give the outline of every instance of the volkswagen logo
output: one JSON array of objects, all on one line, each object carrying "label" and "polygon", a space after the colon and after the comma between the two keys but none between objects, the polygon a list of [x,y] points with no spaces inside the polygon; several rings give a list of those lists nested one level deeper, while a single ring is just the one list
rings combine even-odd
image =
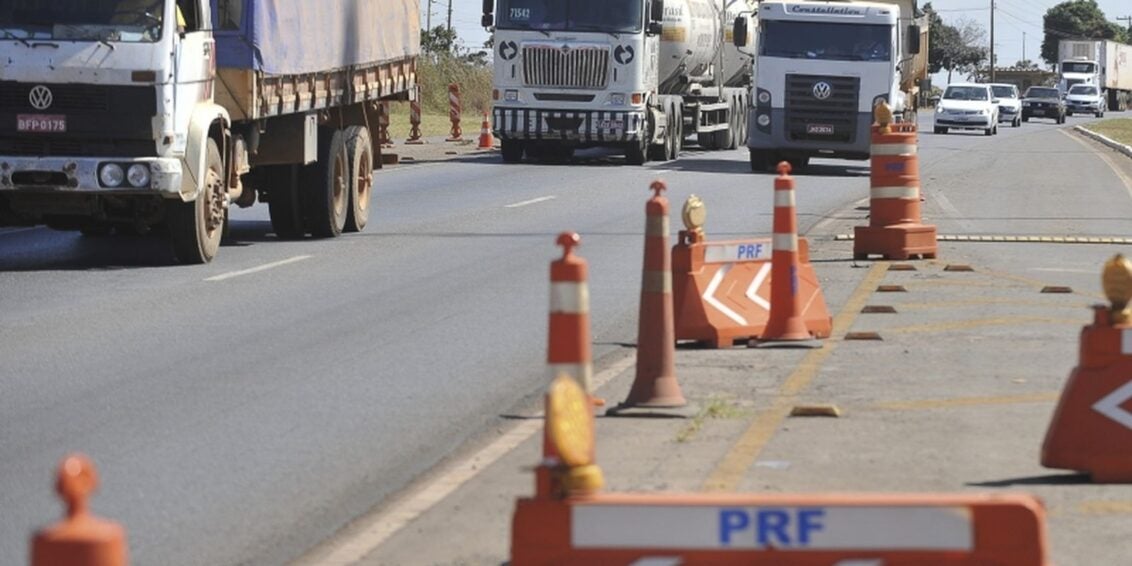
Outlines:
[{"label": "volkswagen logo", "polygon": [[30,90],[29,97],[29,101],[32,107],[39,110],[44,110],[50,107],[53,102],[53,94],[50,89],[42,85],[37,85]]},{"label": "volkswagen logo", "polygon": [[832,87],[828,82],[820,81],[814,84],[812,91],[814,98],[821,100],[827,100],[832,94]]}]

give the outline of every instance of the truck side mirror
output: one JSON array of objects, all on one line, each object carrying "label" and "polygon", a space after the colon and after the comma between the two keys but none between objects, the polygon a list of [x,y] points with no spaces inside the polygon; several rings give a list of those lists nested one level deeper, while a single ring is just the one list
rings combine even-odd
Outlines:
[{"label": "truck side mirror", "polygon": [[664,17],[664,4],[663,0],[652,0],[650,6],[650,21],[658,24],[662,24]]},{"label": "truck side mirror", "polygon": [[738,16],[735,20],[733,26],[733,44],[737,47],[745,47],[748,43],[748,21],[746,17]]},{"label": "truck side mirror", "polygon": [[919,25],[910,25],[908,28],[908,49],[911,54],[918,54],[921,50],[921,30]]},{"label": "truck side mirror", "polygon": [[662,34],[663,28],[662,23],[653,21],[647,25],[646,30],[646,34],[650,36],[654,36]]},{"label": "truck side mirror", "polygon": [[483,0],[482,7],[481,25],[486,28],[491,27],[494,23],[493,12],[494,4],[494,0]]}]

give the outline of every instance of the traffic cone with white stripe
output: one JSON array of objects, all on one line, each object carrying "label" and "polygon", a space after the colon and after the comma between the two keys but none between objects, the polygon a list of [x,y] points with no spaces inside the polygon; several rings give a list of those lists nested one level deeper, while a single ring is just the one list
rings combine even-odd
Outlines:
[{"label": "traffic cone with white stripe", "polygon": [[888,124],[892,114],[884,102],[876,107],[877,124],[872,127],[870,169],[870,202],[869,227],[854,227],[854,258],[864,260],[870,255],[878,255],[890,260],[906,260],[916,256],[926,259],[937,258],[936,226],[921,223],[921,196],[917,152],[917,132],[915,124]]},{"label": "traffic cone with white stripe", "polygon": [[478,144],[478,149],[491,149],[494,145],[494,138],[491,129],[491,125],[486,110],[483,114],[483,119]]},{"label": "traffic cone with white stripe", "polygon": [[798,280],[800,267],[795,200],[795,180],[790,174],[792,166],[784,161],[778,164],[779,175],[774,182],[774,205],[771,268],[771,283],[769,317],[765,330],[751,345],[758,347],[788,347],[821,348],[821,343],[814,339],[807,327]]},{"label": "traffic cone with white stripe", "polygon": [[577,380],[596,405],[603,405],[604,401],[593,396],[591,342],[589,316],[588,266],[584,259],[573,254],[573,248],[580,244],[580,237],[577,233],[565,232],[558,235],[557,244],[564,248],[563,257],[551,263],[550,276],[551,281],[548,341],[548,361],[551,378],[563,373]]},{"label": "traffic cone with white stripe", "polygon": [[656,193],[646,204],[646,227],[638,333],[636,377],[626,400],[606,413],[611,416],[644,412],[687,416],[687,410],[680,410],[688,405],[676,378],[675,363],[675,335],[671,264],[668,242],[669,224],[669,207],[667,198],[661,195],[667,188],[663,181],[657,180],[649,186]]}]

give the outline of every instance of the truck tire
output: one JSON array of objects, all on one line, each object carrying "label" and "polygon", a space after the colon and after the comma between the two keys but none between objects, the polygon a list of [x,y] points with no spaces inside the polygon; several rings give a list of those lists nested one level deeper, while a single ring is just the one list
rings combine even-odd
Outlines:
[{"label": "truck tire", "polygon": [[670,160],[678,160],[681,148],[683,132],[683,119],[679,104],[673,106],[673,113],[670,118],[671,122],[671,133],[668,137],[668,154],[667,158]]},{"label": "truck tire", "polygon": [[295,165],[275,165],[263,167],[264,182],[266,186],[269,214],[272,227],[277,237],[281,239],[299,239],[305,235],[305,224],[302,212],[302,206],[299,189],[299,167]]},{"label": "truck tire", "polygon": [[348,232],[360,232],[364,230],[368,222],[369,212],[374,175],[374,165],[372,140],[369,130],[364,126],[350,126],[345,130],[346,142],[346,150],[349,157],[349,205],[344,229]]},{"label": "truck tire", "polygon": [[522,160],[524,151],[523,143],[518,140],[503,139],[501,142],[501,155],[504,163],[518,163]]},{"label": "truck tire", "polygon": [[345,133],[339,129],[327,130],[320,132],[319,156],[317,162],[304,167],[304,190],[311,194],[308,220],[312,233],[315,237],[330,238],[339,236],[345,227],[349,200],[349,158],[347,150]]},{"label": "truck tire", "polygon": [[641,131],[639,139],[628,144],[626,150],[626,160],[629,165],[642,165],[648,161],[649,153],[649,142],[653,128],[650,117],[650,113],[645,112],[645,126]]},{"label": "truck tire", "polygon": [[711,133],[714,138],[712,145],[714,149],[718,149],[729,150],[734,148],[735,130],[735,100],[732,96],[729,101],[728,120],[726,129]]},{"label": "truck tire", "polygon": [[207,263],[215,257],[220,244],[225,222],[227,193],[224,178],[224,167],[217,144],[214,139],[208,139],[206,150],[206,167],[204,185],[198,197],[193,202],[185,202],[175,199],[166,202],[167,223],[174,253],[179,262],[187,264],[198,264]]}]

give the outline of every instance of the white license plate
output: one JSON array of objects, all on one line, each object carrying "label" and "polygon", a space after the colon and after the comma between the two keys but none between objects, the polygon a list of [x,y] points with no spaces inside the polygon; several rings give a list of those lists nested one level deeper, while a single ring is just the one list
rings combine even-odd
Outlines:
[{"label": "white license plate", "polygon": [[66,115],[19,114],[17,117],[17,131],[21,132],[38,133],[61,133],[67,131],[66,124]]},{"label": "white license plate", "polygon": [[601,129],[622,129],[624,125],[623,120],[600,120],[597,126]]},{"label": "white license plate", "polygon": [[818,124],[807,124],[807,134],[826,135],[830,135],[834,134],[834,128],[832,125]]}]

